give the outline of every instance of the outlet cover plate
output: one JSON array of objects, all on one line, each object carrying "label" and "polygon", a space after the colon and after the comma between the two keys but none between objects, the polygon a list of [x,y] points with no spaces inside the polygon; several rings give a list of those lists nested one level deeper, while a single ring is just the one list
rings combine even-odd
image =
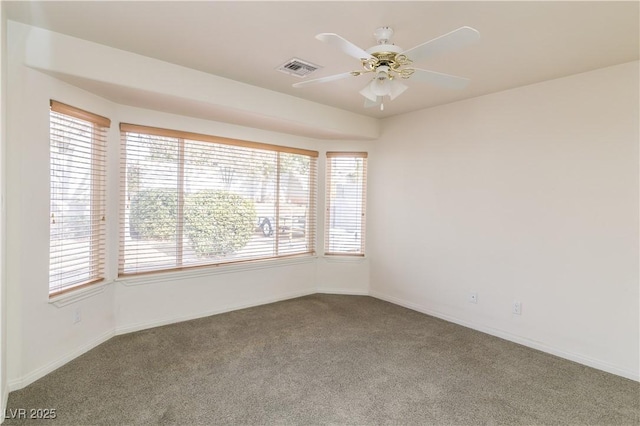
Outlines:
[{"label": "outlet cover plate", "polygon": [[513,304],[513,314],[520,315],[521,315],[522,311],[522,303],[519,301],[514,301]]}]

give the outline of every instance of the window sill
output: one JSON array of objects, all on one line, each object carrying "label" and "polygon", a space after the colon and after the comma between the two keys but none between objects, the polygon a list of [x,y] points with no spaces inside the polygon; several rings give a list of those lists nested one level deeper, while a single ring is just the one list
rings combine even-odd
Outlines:
[{"label": "window sill", "polygon": [[160,272],[147,274],[138,276],[132,276],[119,278],[114,281],[127,286],[134,286],[158,283],[172,281],[179,279],[195,278],[221,274],[235,273],[263,269],[280,267],[315,262],[318,256],[316,255],[302,255],[304,256],[281,259],[258,260],[239,264],[220,265],[208,267],[196,268],[188,270]]},{"label": "window sill", "polygon": [[323,255],[322,258],[324,261],[332,263],[359,263],[364,262],[368,260],[368,256],[342,255]]},{"label": "window sill", "polygon": [[89,298],[104,292],[105,288],[113,281],[102,281],[102,282],[86,287],[80,288],[77,290],[49,298],[49,303],[59,308],[75,303],[81,300]]}]

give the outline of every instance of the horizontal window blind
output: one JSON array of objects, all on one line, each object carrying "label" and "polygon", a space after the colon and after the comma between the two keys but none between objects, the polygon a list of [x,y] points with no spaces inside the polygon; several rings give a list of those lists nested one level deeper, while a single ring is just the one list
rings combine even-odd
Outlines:
[{"label": "horizontal window blind", "polygon": [[315,242],[316,152],[286,147],[121,123],[122,146],[121,171],[121,226],[119,276],[313,253]]},{"label": "horizontal window blind", "polygon": [[105,190],[106,132],[111,123],[109,119],[51,100],[50,117],[50,256],[49,293],[53,296],[78,287],[100,281],[104,279],[105,226]]},{"label": "horizontal window blind", "polygon": [[367,153],[361,152],[327,152],[326,173],[326,188],[325,201],[326,205],[324,242],[326,255],[364,255],[365,241]]}]

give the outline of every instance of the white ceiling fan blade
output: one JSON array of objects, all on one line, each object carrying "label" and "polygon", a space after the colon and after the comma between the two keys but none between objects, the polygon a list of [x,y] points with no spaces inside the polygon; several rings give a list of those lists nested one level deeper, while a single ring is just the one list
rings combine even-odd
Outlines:
[{"label": "white ceiling fan blade", "polygon": [[377,106],[381,103],[383,98],[382,96],[378,96],[376,99],[376,101],[373,101],[367,98],[365,98],[364,105],[365,108],[369,108]]},{"label": "white ceiling fan blade", "polygon": [[410,80],[425,82],[441,87],[452,89],[462,89],[466,87],[470,80],[466,78],[451,75],[428,70],[414,68],[415,72],[411,75]]},{"label": "white ceiling fan blade", "polygon": [[476,30],[470,27],[465,26],[414,47],[403,52],[401,52],[414,62],[417,62],[436,55],[442,52],[453,50],[477,42],[480,38],[480,33]]},{"label": "white ceiling fan blade", "polygon": [[355,58],[360,59],[369,59],[373,57],[364,50],[357,46],[340,36],[334,33],[322,33],[317,35],[316,34],[316,39],[327,43],[338,48],[343,52]]},{"label": "white ceiling fan blade", "polygon": [[328,82],[342,79],[347,78],[354,75],[350,72],[345,72],[347,73],[343,73],[329,76],[311,80],[304,81],[293,84],[293,87],[297,88],[315,84]]}]

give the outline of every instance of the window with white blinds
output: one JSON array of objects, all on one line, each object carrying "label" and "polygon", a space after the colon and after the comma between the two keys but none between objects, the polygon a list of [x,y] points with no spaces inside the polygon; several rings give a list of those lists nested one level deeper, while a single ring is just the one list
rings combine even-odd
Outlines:
[{"label": "window with white blinds", "polygon": [[122,136],[119,276],[145,273],[314,253],[315,237],[316,164],[318,152],[123,123],[120,127]]},{"label": "window with white blinds", "polygon": [[324,246],[326,255],[354,255],[363,256],[365,248],[365,228],[367,157],[367,153],[361,152],[327,152],[326,173],[326,194],[325,201],[326,205]]},{"label": "window with white blinds", "polygon": [[105,159],[106,132],[110,125],[109,119],[51,100],[50,105],[50,248],[49,293],[53,296],[86,285],[98,282],[104,279],[105,224]]}]

